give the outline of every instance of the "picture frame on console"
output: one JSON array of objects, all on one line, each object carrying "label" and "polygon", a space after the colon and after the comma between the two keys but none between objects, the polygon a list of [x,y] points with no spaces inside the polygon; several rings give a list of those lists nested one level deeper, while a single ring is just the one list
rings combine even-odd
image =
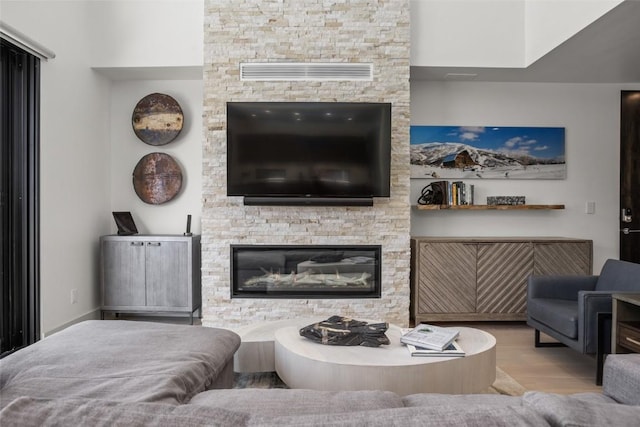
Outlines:
[{"label": "picture frame on console", "polygon": [[131,212],[112,212],[115,221],[118,229],[117,234],[120,235],[131,235],[138,234],[138,230],[131,214]]}]

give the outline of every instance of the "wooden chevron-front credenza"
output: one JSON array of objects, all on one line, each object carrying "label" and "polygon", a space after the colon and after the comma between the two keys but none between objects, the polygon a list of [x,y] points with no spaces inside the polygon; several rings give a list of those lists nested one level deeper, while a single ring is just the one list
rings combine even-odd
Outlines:
[{"label": "wooden chevron-front credenza", "polygon": [[526,320],[526,301],[527,279],[530,275],[592,275],[592,241],[560,237],[464,238],[413,237],[411,241],[412,258],[411,263],[411,317],[415,322],[452,321],[502,321]]}]

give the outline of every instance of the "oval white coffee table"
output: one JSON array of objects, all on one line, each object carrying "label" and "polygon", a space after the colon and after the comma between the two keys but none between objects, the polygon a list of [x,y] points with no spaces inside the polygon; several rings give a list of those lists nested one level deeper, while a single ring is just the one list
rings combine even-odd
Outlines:
[{"label": "oval white coffee table", "polygon": [[458,342],[466,353],[465,357],[412,357],[404,345],[400,343],[401,329],[391,324],[386,333],[392,344],[375,348],[359,346],[333,346],[320,344],[299,335],[299,328],[287,327],[275,331],[275,360],[276,370],[281,379],[291,388],[340,391],[345,390],[387,390],[403,395],[428,392],[454,394],[478,393],[486,390],[495,381],[496,369],[495,349],[496,339],[488,333],[474,328],[457,327],[460,331]]}]

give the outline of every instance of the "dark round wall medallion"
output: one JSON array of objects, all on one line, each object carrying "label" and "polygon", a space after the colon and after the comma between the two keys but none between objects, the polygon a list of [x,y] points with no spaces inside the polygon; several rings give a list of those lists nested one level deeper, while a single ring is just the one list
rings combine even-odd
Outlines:
[{"label": "dark round wall medallion", "polygon": [[158,93],[153,93],[142,98],[137,104],[134,109],[132,117],[132,123],[134,132],[138,138],[149,145],[158,146],[167,144],[175,139],[183,128],[184,117],[180,106],[176,100],[169,95]]},{"label": "dark round wall medallion", "polygon": [[179,193],[182,185],[182,171],[178,163],[169,154],[155,152],[146,155],[142,157],[135,167],[133,173],[133,186],[138,197],[146,203],[158,205],[170,201]]}]

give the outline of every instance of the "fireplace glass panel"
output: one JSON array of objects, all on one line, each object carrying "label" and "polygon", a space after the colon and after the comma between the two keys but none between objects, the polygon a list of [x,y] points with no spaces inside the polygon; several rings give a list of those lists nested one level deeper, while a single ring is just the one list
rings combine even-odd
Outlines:
[{"label": "fireplace glass panel", "polygon": [[231,298],[379,298],[381,294],[381,247],[377,245],[337,246],[274,246],[252,245],[231,245]]}]

